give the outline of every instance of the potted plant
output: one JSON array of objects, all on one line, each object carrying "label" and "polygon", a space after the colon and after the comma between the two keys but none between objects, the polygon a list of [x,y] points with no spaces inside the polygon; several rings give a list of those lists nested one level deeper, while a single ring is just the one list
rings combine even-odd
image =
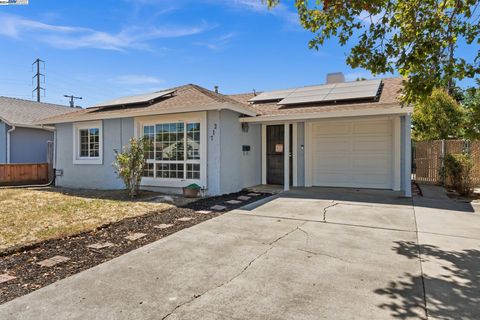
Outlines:
[{"label": "potted plant", "polygon": [[188,198],[197,198],[201,189],[201,187],[200,186],[194,183],[182,188],[183,189],[183,195]]}]

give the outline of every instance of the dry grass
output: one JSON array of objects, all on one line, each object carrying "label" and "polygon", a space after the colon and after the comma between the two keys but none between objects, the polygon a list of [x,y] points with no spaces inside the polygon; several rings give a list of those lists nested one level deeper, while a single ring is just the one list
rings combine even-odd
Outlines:
[{"label": "dry grass", "polygon": [[[84,231],[91,230],[104,224],[118,221],[128,217],[140,216],[150,212],[162,211],[172,207],[172,205],[138,200],[132,202],[123,192],[115,191],[103,191],[83,190],[79,191],[48,188],[46,189],[0,189],[0,250],[16,245],[21,245],[74,234]],[[147,194],[142,196],[151,198],[152,194]]]}]

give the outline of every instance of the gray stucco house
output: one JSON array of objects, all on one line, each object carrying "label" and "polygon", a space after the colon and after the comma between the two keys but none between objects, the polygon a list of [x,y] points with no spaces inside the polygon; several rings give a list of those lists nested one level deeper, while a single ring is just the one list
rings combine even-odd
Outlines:
[{"label": "gray stucco house", "polygon": [[204,187],[208,195],[216,195],[238,191],[243,188],[263,184],[280,184],[286,189],[298,186],[322,186],[391,189],[403,192],[410,197],[410,117],[412,107],[402,107],[398,100],[402,79],[397,78],[351,82],[345,82],[337,77],[330,77],[325,85],[313,86],[266,92],[231,95],[223,95],[192,84],[144,95],[122,98],[72,113],[42,120],[43,125],[55,126],[57,134],[55,167],[62,172],[56,181],[58,186],[81,188],[115,189],[124,187],[113,171],[114,151],[126,146],[131,137],[145,136],[150,142],[147,152],[147,165],[142,182],[143,188],[169,192],[180,192],[180,188],[194,182]]},{"label": "gray stucco house", "polygon": [[0,163],[43,163],[47,161],[47,144],[54,141],[54,127],[42,125],[37,123],[41,119],[74,111],[74,109],[64,106],[6,97],[0,97]]}]

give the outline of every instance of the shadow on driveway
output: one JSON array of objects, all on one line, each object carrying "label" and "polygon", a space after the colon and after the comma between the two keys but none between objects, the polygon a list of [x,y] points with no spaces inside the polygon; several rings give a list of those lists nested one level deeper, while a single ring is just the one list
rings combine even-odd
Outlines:
[{"label": "shadow on driveway", "polygon": [[385,288],[376,289],[375,293],[388,296],[392,302],[379,306],[384,309],[389,309],[394,318],[403,319],[414,317],[414,308],[425,303],[422,298],[414,294],[415,290],[415,284],[423,280],[425,287],[428,312],[428,316],[437,319],[480,319],[480,251],[472,249],[455,251],[442,250],[439,246],[429,245],[418,245],[414,242],[404,241],[398,241],[392,249],[398,253],[412,259],[418,259],[419,249],[423,263],[434,260],[441,270],[433,275],[415,276],[406,273],[403,278],[393,281]]}]

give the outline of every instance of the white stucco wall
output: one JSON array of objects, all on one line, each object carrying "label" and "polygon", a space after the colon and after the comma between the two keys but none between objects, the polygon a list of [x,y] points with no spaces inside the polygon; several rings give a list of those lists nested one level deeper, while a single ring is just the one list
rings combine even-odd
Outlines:
[{"label": "white stucco wall", "polygon": [[[222,110],[220,113],[221,134],[220,175],[220,189],[221,193],[229,193],[239,191],[243,188],[261,184],[261,126],[257,124],[250,124],[248,132],[243,132],[239,120],[239,114],[228,110]],[[242,152],[242,145],[249,145],[251,149],[249,152]]]},{"label": "white stucco wall", "polygon": [[207,170],[208,184],[207,195],[217,195],[221,194],[220,185],[220,111],[208,111],[207,116],[207,125],[208,129],[207,138]]},{"label": "white stucco wall", "polygon": [[120,119],[103,120],[103,164],[73,164],[73,124],[61,124],[57,125],[57,138],[56,169],[63,170],[63,175],[56,178],[56,186],[76,188],[105,189],[118,189],[123,188],[123,183],[116,175],[112,166],[115,154],[113,149],[120,150],[124,146],[128,144],[129,139],[134,136],[133,118]]}]

